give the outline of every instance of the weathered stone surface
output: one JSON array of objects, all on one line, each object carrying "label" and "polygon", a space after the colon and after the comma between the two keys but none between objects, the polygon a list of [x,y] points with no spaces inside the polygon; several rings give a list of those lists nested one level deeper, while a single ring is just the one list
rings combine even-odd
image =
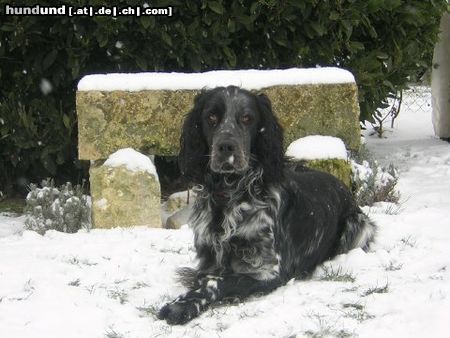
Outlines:
[{"label": "weathered stone surface", "polygon": [[351,167],[348,161],[340,159],[322,159],[318,160],[309,160],[305,161],[305,165],[310,168],[329,173],[333,175],[339,179],[344,182],[347,187],[351,188]]},{"label": "weathered stone surface", "polygon": [[[79,159],[94,160],[104,158],[119,149],[129,147],[160,155],[177,155],[179,148],[179,140],[182,123],[186,114],[193,107],[193,100],[198,90],[152,90],[135,92],[119,91],[77,91],[77,105],[79,140]],[[359,118],[359,108],[357,98],[357,86],[353,83],[337,84],[276,86],[259,90],[271,99],[274,111],[285,130],[285,147],[294,140],[304,136],[315,134],[340,137],[349,149],[358,149],[360,137]]]},{"label": "weathered stone surface", "polygon": [[286,147],[295,140],[302,137],[310,135],[320,135],[333,136],[342,139],[348,149],[358,149],[360,141],[359,108],[357,97],[357,89],[356,84],[347,83],[345,84],[329,84],[294,86],[279,86],[268,88],[261,90],[271,99],[274,112],[278,117],[284,129],[284,143]]},{"label": "weathered stone surface", "polygon": [[168,218],[165,225],[165,228],[170,229],[178,229],[183,225],[187,224],[193,212],[192,206],[194,205],[190,204],[188,205],[187,205],[183,208],[179,210],[169,217]]},{"label": "weathered stone surface", "polygon": [[162,227],[160,204],[160,188],[159,183],[154,176],[145,171],[130,171],[124,166],[115,167],[93,164],[90,169],[90,185],[91,189],[93,222],[95,228],[110,228],[119,226],[123,227],[143,225],[151,227]]},{"label": "weathered stone surface", "polygon": [[177,196],[171,195],[164,205],[165,210],[170,213],[174,213],[187,206],[187,199],[182,196]]},{"label": "weathered stone surface", "polygon": [[162,90],[160,91],[150,91],[128,92],[124,91],[104,92],[97,91],[77,92],[77,107],[79,138],[79,158],[93,160],[105,158],[119,149],[129,147],[153,154],[164,155],[173,155],[177,153],[179,145],[179,138],[183,119],[192,106],[193,100],[198,91],[176,91]]}]

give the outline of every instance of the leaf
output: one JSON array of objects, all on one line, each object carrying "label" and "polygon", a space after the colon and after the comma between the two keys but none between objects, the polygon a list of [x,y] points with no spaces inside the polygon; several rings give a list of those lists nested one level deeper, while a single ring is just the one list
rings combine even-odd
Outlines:
[{"label": "leaf", "polygon": [[56,166],[54,161],[50,155],[48,154],[49,150],[50,149],[44,149],[44,150],[41,155],[41,162],[45,169],[48,170],[51,175],[55,175],[56,173]]},{"label": "leaf", "polygon": [[[154,17],[150,16],[143,16],[140,21],[141,25],[146,29],[147,29],[151,26],[155,26],[154,25]],[[153,25],[152,25],[152,21],[153,21]]]},{"label": "leaf", "polygon": [[171,36],[166,32],[164,31],[161,32],[161,37],[164,42],[168,45],[171,46],[173,45]]},{"label": "leaf", "polygon": [[234,68],[236,65],[236,55],[233,50],[231,50],[228,46],[224,46],[222,49],[224,53],[227,58],[227,60],[231,67]]},{"label": "leaf", "polygon": [[316,32],[318,36],[322,36],[327,33],[327,31],[325,27],[319,23],[317,22],[310,22],[311,26],[315,32]]},{"label": "leaf", "polygon": [[97,32],[97,36],[96,36],[99,47],[105,47],[108,42],[108,38],[107,33],[102,30],[101,30]]},{"label": "leaf", "polygon": [[346,20],[343,20],[342,23],[343,27],[344,25],[345,32],[348,38],[349,37],[351,36],[353,31],[353,27],[350,21]]},{"label": "leaf", "polygon": [[64,126],[68,129],[71,129],[71,125],[70,127],[71,123],[69,122],[71,122],[69,117],[68,115],[64,113],[63,116],[63,122]]},{"label": "leaf", "polygon": [[236,29],[235,21],[230,18],[229,20],[228,18],[227,26],[228,30],[230,33],[234,33]]},{"label": "leaf", "polygon": [[340,14],[336,11],[331,11],[329,17],[330,20],[335,21],[339,20],[340,16]]},{"label": "leaf", "polygon": [[251,14],[255,14],[257,9],[260,5],[259,1],[256,1],[255,3],[254,1],[250,7],[250,12]]},{"label": "leaf", "polygon": [[288,46],[287,36],[286,35],[286,31],[281,29],[274,33],[273,39],[275,43],[281,46],[286,47]]},{"label": "leaf", "polygon": [[49,68],[55,61],[58,53],[58,49],[54,49],[47,54],[43,60],[42,66],[43,70],[45,70]]},{"label": "leaf", "polygon": [[384,80],[383,83],[383,85],[387,86],[390,90],[395,91],[396,91],[395,88],[392,83],[388,80]]},{"label": "leaf", "polygon": [[145,58],[139,55],[140,56],[136,56],[136,63],[141,70],[147,70],[147,62]]},{"label": "leaf", "polygon": [[350,48],[351,49],[355,51],[362,50],[366,49],[365,48],[364,44],[360,42],[355,41],[351,41],[349,44]]},{"label": "leaf", "polygon": [[224,9],[221,3],[217,1],[209,1],[208,3],[208,7],[214,12],[220,15],[222,15],[224,13]]},{"label": "leaf", "polygon": [[9,23],[7,23],[3,24],[0,28],[0,30],[7,32],[11,32],[16,30],[15,26],[13,24]]},{"label": "leaf", "polygon": [[56,162],[59,166],[60,165],[64,164],[65,160],[64,153],[60,152],[57,153]]},{"label": "leaf", "polygon": [[376,55],[377,58],[381,60],[385,60],[389,59],[389,55],[387,53],[379,51]]}]

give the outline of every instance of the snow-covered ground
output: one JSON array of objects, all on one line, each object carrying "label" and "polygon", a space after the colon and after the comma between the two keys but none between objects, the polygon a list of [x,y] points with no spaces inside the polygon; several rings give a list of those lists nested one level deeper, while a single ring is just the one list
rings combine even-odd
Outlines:
[{"label": "snow-covered ground", "polygon": [[355,250],[324,264],[310,281],[293,281],[267,296],[250,298],[245,302],[213,308],[185,326],[170,326],[156,319],[154,314],[163,303],[183,293],[183,288],[174,281],[174,270],[180,266],[195,265],[191,231],[186,227],[179,230],[167,230],[142,228],[83,231],[76,234],[66,234],[50,231],[44,236],[28,231],[22,231],[23,219],[0,216],[0,323],[0,336],[9,338],[38,337],[299,337],[307,336],[320,337],[450,337],[450,144],[434,138],[430,112],[406,112],[401,113],[394,129],[386,132],[387,139],[368,136],[368,146],[382,163],[393,162],[400,170],[399,190],[402,196],[401,205],[380,204],[367,210],[380,227],[377,241],[371,253]]}]

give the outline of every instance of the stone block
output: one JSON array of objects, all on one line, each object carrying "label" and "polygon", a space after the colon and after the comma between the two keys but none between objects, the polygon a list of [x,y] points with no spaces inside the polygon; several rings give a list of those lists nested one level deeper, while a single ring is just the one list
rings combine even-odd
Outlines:
[{"label": "stone block", "polygon": [[169,217],[168,218],[165,225],[165,228],[170,229],[178,229],[183,225],[187,224],[193,212],[193,208],[192,210],[193,204],[188,204],[190,205],[187,205],[183,208],[179,210]]},{"label": "stone block", "polygon": [[200,91],[178,90],[172,91],[168,90],[136,91],[135,92],[119,91],[106,92],[96,91],[78,91],[76,99],[78,122],[79,158],[86,160],[96,160],[106,158],[119,149],[130,147],[149,154],[166,155],[177,155],[182,123],[187,112],[191,109],[194,97]]},{"label": "stone block", "polygon": [[286,156],[292,161],[300,164],[309,168],[325,172],[335,176],[342,181],[347,187],[351,188],[351,166],[348,160],[348,153],[344,142],[339,138],[329,136],[315,135],[310,135],[296,140],[289,145],[286,152]]},{"label": "stone block", "polygon": [[[201,89],[172,89],[128,91],[122,90],[89,90],[78,90],[76,100],[78,118],[79,146],[79,159],[94,160],[105,158],[118,149],[130,147],[155,155],[178,155],[180,134],[185,115],[192,109],[194,97],[199,93]],[[309,135],[327,135],[341,138],[349,149],[358,150],[360,140],[359,109],[357,94],[356,82],[332,83],[320,83],[320,75],[317,81],[301,84],[278,85],[259,88],[256,92],[267,94],[270,99],[275,113],[284,129],[285,147],[294,140]],[[314,77],[315,71],[306,73]]]},{"label": "stone block", "polygon": [[345,160],[341,159],[320,159],[316,160],[309,160],[305,161],[304,165],[310,168],[321,171],[326,172],[333,175],[342,181],[347,187],[351,189],[351,167],[349,162]]},{"label": "stone block", "polygon": [[294,140],[311,135],[326,135],[340,138],[345,144],[348,149],[358,150],[360,143],[359,107],[357,97],[357,87],[355,83],[346,83],[342,84],[319,84],[295,86],[277,86],[264,89],[260,91],[264,93],[271,99],[273,109],[284,129],[284,143],[286,148]]},{"label": "stone block", "polygon": [[160,204],[160,187],[159,182],[155,176],[146,171],[129,170],[125,165],[114,167],[96,163],[101,161],[96,161],[90,168],[90,184],[92,200],[92,204],[93,224],[95,228],[105,228],[137,226],[146,226],[158,228],[162,227]]}]

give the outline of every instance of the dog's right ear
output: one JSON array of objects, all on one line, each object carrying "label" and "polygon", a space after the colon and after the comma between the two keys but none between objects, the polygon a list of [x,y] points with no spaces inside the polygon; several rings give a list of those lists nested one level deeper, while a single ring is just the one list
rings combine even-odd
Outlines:
[{"label": "dog's right ear", "polygon": [[179,167],[183,176],[193,183],[201,183],[206,173],[208,162],[208,148],[202,131],[201,116],[205,100],[206,92],[202,92],[195,97],[194,102],[194,106],[187,116],[184,122],[180,139],[180,150],[178,158]]}]

